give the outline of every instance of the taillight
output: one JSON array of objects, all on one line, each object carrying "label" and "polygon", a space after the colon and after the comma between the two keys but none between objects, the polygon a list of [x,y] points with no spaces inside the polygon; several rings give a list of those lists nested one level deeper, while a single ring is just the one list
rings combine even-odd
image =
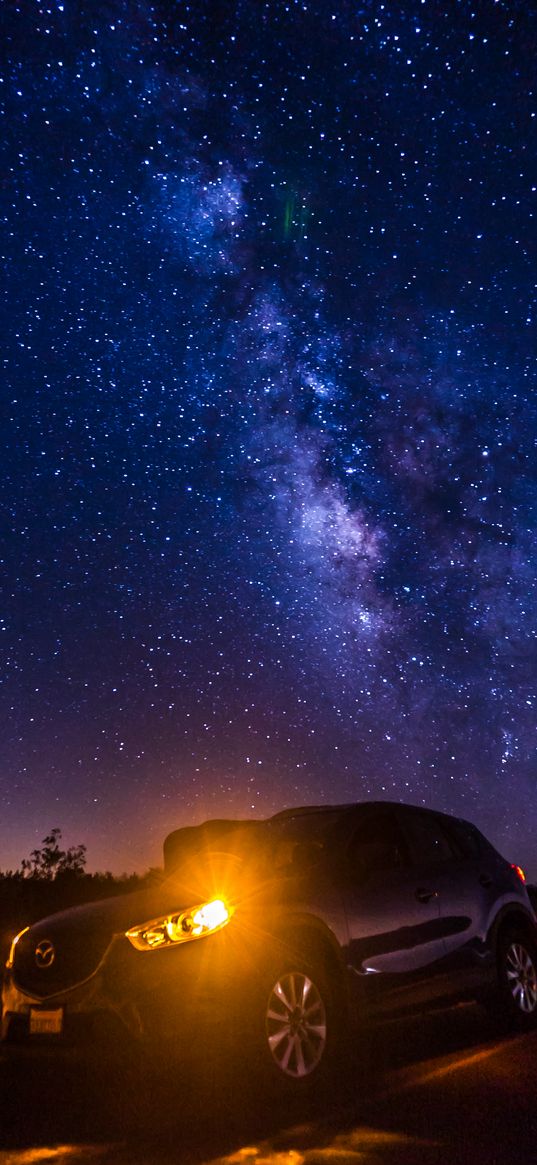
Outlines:
[{"label": "taillight", "polygon": [[523,869],[519,866],[515,864],[511,864],[511,868],[518,877],[523,884],[527,881]]}]

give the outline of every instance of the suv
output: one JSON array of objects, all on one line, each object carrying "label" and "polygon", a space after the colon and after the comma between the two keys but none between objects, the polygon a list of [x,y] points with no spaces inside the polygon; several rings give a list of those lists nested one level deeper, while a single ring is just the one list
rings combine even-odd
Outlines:
[{"label": "suv", "polygon": [[2,1038],[77,1040],[89,1032],[92,1045],[105,1029],[117,1044],[164,1048],[214,1047],[225,1029],[281,1082],[300,1088],[321,1077],[340,1054],[343,1037],[354,1024],[465,998],[487,997],[512,1022],[529,1026],[537,1018],[537,935],[535,917],[518,868],[506,862],[471,823],[439,813],[399,803],[373,802],[350,805],[290,809],[263,821],[213,821],[172,833],[164,844],[165,880],[158,891],[131,894],[76,908],[45,918],[14,938],[4,977]]}]

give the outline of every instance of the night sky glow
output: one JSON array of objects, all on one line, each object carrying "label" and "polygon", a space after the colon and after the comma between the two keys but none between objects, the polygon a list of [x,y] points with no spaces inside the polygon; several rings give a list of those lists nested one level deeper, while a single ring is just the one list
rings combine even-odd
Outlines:
[{"label": "night sky glow", "polygon": [[537,552],[536,395],[537,8],[527,0],[287,1],[8,0],[2,19],[4,354],[1,490],[3,519],[0,811],[0,869],[12,868],[57,824],[67,844],[87,843],[89,869],[140,870],[159,863],[166,831],[211,816],[262,816],[288,805],[392,797],[456,812],[477,822],[506,855],[537,878]]}]

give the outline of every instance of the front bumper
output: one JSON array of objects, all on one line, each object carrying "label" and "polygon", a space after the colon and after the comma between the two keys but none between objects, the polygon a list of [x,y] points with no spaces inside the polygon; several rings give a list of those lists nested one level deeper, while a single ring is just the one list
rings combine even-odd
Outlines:
[{"label": "front bumper", "polygon": [[[124,935],[116,935],[92,975],[84,981],[45,997],[35,995],[17,981],[16,969],[5,972],[2,996],[2,1018],[1,1039],[8,1041],[24,1041],[97,1045],[101,1043],[170,1046],[181,1056],[204,1033],[217,1033],[231,1013],[234,988],[237,981],[233,950],[225,931],[175,949],[141,952],[134,950]],[[61,1035],[35,1036],[30,1033],[30,1016],[33,1011],[61,1010],[63,1014]]]},{"label": "front bumper", "polygon": [[63,1015],[61,1037],[50,1036],[52,1042],[62,1042],[88,1038],[93,1039],[101,1031],[114,1031],[132,1039],[140,1039],[143,1033],[143,1025],[135,1002],[127,997],[119,998],[110,989],[109,965],[114,956],[114,947],[118,940],[111,943],[103,959],[90,977],[84,981],[44,997],[36,995],[17,982],[16,973],[13,969],[5,970],[2,994],[2,1017],[1,1040],[18,1040],[30,1038],[30,1016],[32,1011],[62,1010]]}]

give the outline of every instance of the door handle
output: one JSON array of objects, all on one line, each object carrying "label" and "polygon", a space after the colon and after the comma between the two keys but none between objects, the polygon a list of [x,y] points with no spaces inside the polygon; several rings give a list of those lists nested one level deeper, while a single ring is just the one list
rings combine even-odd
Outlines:
[{"label": "door handle", "polygon": [[485,888],[490,888],[493,883],[492,879],[489,875],[485,874],[481,874],[479,877],[479,884]]},{"label": "door handle", "polygon": [[418,901],[422,903],[427,903],[432,899],[438,897],[438,891],[433,889],[417,888],[415,892],[415,896]]}]

